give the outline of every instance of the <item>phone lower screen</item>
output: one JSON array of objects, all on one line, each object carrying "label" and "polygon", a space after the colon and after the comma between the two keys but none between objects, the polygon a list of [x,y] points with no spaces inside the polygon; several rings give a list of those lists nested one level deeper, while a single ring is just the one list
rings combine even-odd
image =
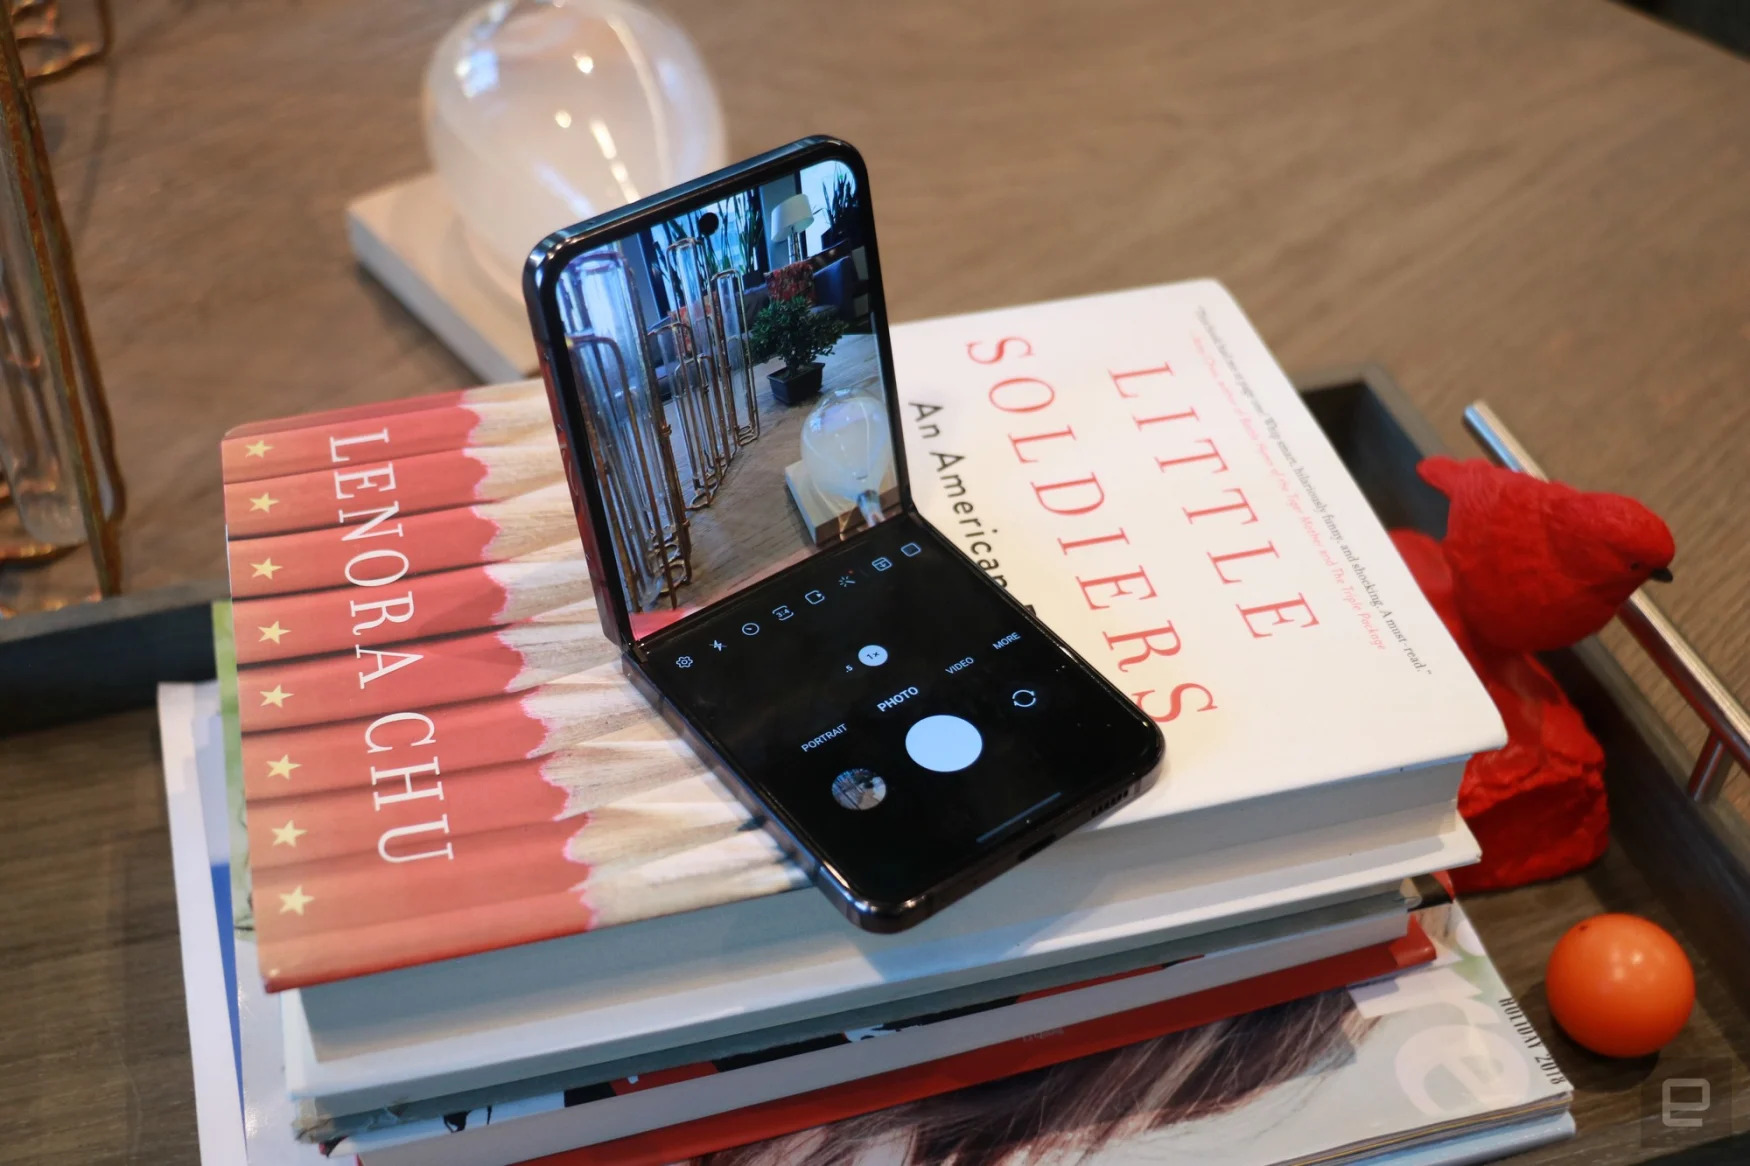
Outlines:
[{"label": "phone lower screen", "polygon": [[1103,790],[1115,790],[1146,773],[1158,756],[1158,735],[1145,718],[1001,597],[976,568],[914,517],[902,515],[673,629],[652,651],[647,666],[661,688],[689,719],[718,742],[727,759],[780,813],[805,845],[836,869],[855,893],[880,905],[904,902],[951,878],[1024,829]]}]

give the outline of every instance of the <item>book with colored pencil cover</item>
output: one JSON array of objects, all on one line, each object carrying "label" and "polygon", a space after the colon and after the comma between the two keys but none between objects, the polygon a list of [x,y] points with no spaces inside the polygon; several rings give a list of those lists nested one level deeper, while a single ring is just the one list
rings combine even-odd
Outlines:
[{"label": "book with colored pencil cover", "polygon": [[[599,625],[543,389],[531,381],[242,426],[223,445],[240,746],[261,964],[270,989],[304,987],[795,890],[804,879],[628,683]],[[1167,778],[1100,825],[1102,831],[1171,820],[1178,850],[1265,843],[1289,833],[1355,829],[1389,819],[1400,837],[1429,837],[1448,827],[1462,760],[1500,742],[1499,718],[1322,434],[1225,290],[1204,281],[898,326],[891,333],[913,491],[924,514],[1161,722],[1169,740]],[[1029,862],[1050,869],[1064,843]]]},{"label": "book with colored pencil cover", "polygon": [[601,634],[545,399],[535,383],[473,390],[238,428],[223,443],[241,765],[248,809],[254,904],[266,980],[275,989],[355,975],[795,886],[798,876],[619,674],[615,648]]}]

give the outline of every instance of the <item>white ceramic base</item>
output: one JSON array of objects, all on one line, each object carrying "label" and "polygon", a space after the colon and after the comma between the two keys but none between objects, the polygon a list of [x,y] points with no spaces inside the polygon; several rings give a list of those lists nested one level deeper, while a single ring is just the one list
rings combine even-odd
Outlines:
[{"label": "white ceramic base", "polygon": [[486,384],[526,379],[539,373],[534,344],[524,305],[482,269],[462,233],[462,226],[435,174],[428,173],[378,190],[354,200],[347,208],[348,236],[357,262],[377,279]]},{"label": "white ceramic base", "polygon": [[[865,524],[855,506],[836,496],[829,496],[815,484],[803,460],[786,466],[784,473],[789,493],[816,546],[823,546],[840,538],[845,531],[857,529]],[[880,502],[884,509],[896,506],[900,498],[894,477],[890,473],[883,480]]]}]

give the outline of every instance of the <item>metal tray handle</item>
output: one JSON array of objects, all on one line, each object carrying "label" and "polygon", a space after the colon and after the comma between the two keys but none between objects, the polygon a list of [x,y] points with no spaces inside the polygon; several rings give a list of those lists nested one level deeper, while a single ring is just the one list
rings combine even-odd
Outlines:
[{"label": "metal tray handle", "polygon": [[[1687,791],[1696,802],[1710,800],[1717,794],[1729,757],[1750,774],[1750,715],[1643,588],[1631,596],[1617,614],[1622,624],[1667,677],[1709,729],[1709,735],[1690,774]],[[1488,405],[1478,400],[1466,409],[1463,422],[1496,464],[1547,481],[1548,476]]]}]

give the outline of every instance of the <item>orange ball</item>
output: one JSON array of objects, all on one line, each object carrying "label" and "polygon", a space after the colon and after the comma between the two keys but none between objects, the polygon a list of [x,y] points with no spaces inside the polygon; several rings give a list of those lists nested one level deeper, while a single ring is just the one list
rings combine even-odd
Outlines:
[{"label": "orange ball", "polygon": [[1546,969],[1546,992],[1551,1013],[1563,1030],[1577,1043],[1594,1052],[1611,1057],[1639,1057],[1658,1051],[1682,1030],[1692,1010],[1695,994],[1693,967],[1680,946],[1668,932],[1648,920],[1625,914],[1600,914],[1574,925],[1555,946]]}]

